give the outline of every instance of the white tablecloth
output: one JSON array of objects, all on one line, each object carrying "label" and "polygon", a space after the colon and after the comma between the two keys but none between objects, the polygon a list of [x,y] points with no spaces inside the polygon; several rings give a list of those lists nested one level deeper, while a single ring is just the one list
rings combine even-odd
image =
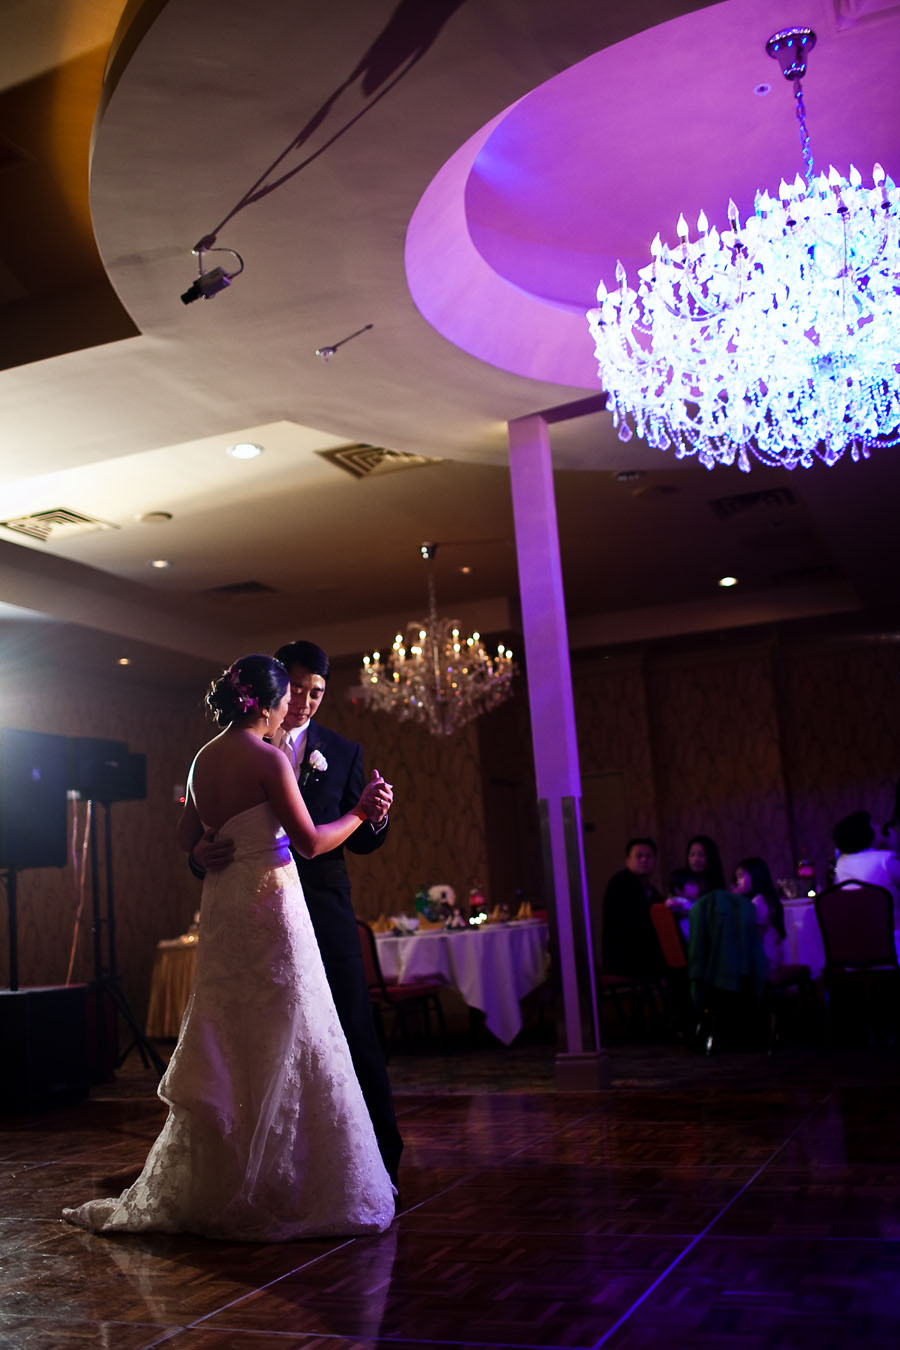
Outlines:
[{"label": "white tablecloth", "polygon": [[523,921],[500,925],[490,924],[474,929],[430,933],[403,937],[379,936],[377,940],[380,963],[385,978],[406,985],[435,975],[457,989],[468,1006],[483,1011],[488,1030],[505,1044],[511,1044],[522,1027],[520,1000],[543,982],[547,974],[548,959],[547,952],[548,925],[541,921]]},{"label": "white tablecloth", "polygon": [[783,907],[786,935],[784,946],[784,960],[786,964],[805,964],[809,966],[813,980],[821,976],[825,962],[824,947],[812,899],[783,900]]}]

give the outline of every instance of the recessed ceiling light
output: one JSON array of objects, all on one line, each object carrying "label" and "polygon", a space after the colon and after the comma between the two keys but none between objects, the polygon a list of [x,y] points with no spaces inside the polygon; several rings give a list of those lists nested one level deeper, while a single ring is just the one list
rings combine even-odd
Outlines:
[{"label": "recessed ceiling light", "polygon": [[166,559],[152,559],[148,565],[154,569],[165,569],[171,567],[172,565],[170,561]]},{"label": "recessed ceiling light", "polygon": [[121,666],[126,666],[130,665],[130,658],[122,657],[118,659],[117,663]]},{"label": "recessed ceiling light", "polygon": [[459,569],[461,573],[466,575],[471,574],[472,570],[471,566],[467,565],[463,565]]},{"label": "recessed ceiling light", "polygon": [[254,443],[241,442],[228,447],[227,452],[229,455],[237,459],[251,459],[259,456],[263,451],[263,447]]},{"label": "recessed ceiling light", "polygon": [[733,576],[727,575],[720,578],[718,582],[719,587],[728,588],[738,585],[738,579]]},{"label": "recessed ceiling light", "polygon": [[150,524],[165,524],[172,520],[172,513],[164,510],[158,510],[140,514],[136,517],[139,522]]}]

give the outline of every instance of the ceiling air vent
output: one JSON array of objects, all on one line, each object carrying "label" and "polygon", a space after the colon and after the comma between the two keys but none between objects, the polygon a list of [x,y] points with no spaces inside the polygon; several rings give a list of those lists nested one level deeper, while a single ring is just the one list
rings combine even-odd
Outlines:
[{"label": "ceiling air vent", "polygon": [[363,478],[433,465],[443,462],[438,459],[361,444],[356,444],[315,453],[357,478]]},{"label": "ceiling air vent", "polygon": [[778,510],[797,507],[803,505],[796,493],[787,488],[780,487],[766,490],[743,493],[711,500],[709,504],[715,515],[721,520],[730,520],[757,509]]},{"label": "ceiling air vent", "polygon": [[94,532],[119,529],[118,525],[66,508],[56,508],[11,519],[0,521],[0,526],[13,532],[44,542],[51,538],[56,540]]},{"label": "ceiling air vent", "polygon": [[210,588],[205,594],[235,597],[256,596],[267,594],[274,594],[274,588],[266,584],[253,580],[232,583]]}]

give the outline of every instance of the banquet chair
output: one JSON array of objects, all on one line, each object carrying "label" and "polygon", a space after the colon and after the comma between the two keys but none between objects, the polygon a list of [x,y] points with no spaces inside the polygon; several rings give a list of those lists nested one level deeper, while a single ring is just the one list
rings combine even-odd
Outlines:
[{"label": "banquet chair", "polygon": [[676,1034],[683,1036],[690,1034],[695,1024],[688,980],[688,964],[686,947],[676,914],[664,903],[658,903],[650,906],[650,915],[666,966],[665,989],[665,1006]]},{"label": "banquet chair", "polygon": [[862,1013],[864,1027],[870,1036],[877,1032],[884,1009],[878,1003],[878,994],[887,995],[893,1031],[897,1031],[897,1014],[900,1007],[900,967],[895,946],[893,897],[887,889],[873,884],[847,880],[820,892],[815,899],[815,910],[822,936],[825,955],[824,980],[830,1029],[836,1015],[849,1019],[852,1009]]},{"label": "banquet chair", "polygon": [[[381,969],[375,936],[371,927],[362,920],[356,919],[366,980],[380,1039],[387,1059],[399,1035],[406,1045],[410,1044],[410,1025],[420,1024],[426,1043],[431,1040],[431,1012],[434,1012],[444,1051],[448,1048],[446,1029],[439,993],[446,986],[438,979],[427,979],[404,985],[386,980]],[[389,1037],[385,1035],[384,1018],[385,1013],[392,1013],[394,1018]]]}]

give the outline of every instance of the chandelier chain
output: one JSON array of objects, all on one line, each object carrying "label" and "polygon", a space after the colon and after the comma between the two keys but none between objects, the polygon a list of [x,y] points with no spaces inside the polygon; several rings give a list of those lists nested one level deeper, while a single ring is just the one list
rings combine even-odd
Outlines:
[{"label": "chandelier chain", "polygon": [[810,137],[807,126],[805,105],[801,79],[797,78],[793,83],[796,102],[796,114],[799,125],[801,147],[805,168],[805,178],[808,191],[812,189],[814,176],[814,165]]}]

